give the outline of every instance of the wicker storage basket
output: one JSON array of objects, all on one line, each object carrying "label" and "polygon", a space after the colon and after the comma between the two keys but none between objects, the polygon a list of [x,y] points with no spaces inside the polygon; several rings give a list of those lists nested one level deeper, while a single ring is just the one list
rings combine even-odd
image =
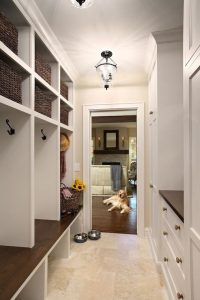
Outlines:
[{"label": "wicker storage basket", "polygon": [[4,59],[0,58],[0,95],[4,96],[5,97],[18,103],[22,103],[22,94],[21,85],[22,81],[28,76],[26,74],[22,73],[22,71],[18,68],[13,65],[11,65],[3,60]]},{"label": "wicker storage basket", "polygon": [[68,189],[72,195],[70,197],[66,197],[64,198],[62,193],[62,189],[66,188],[66,186],[62,184],[61,183],[60,196],[60,205],[61,215],[63,215],[76,212],[80,209],[81,203],[81,192],[78,191],[74,189],[70,188],[68,188]]},{"label": "wicker storage basket", "polygon": [[16,54],[18,54],[18,32],[16,28],[7,18],[4,14],[0,12],[0,40],[11,50]]},{"label": "wicker storage basket", "polygon": [[35,70],[38,75],[39,75],[47,82],[51,85],[51,66],[45,62],[44,61],[42,57],[38,54],[36,54],[35,65]]},{"label": "wicker storage basket", "polygon": [[41,87],[36,86],[35,89],[35,111],[36,111],[47,116],[51,118],[52,110],[52,101],[53,101],[55,97],[49,92],[40,88]]},{"label": "wicker storage basket", "polygon": [[69,111],[67,105],[63,102],[61,100],[60,115],[60,122],[66,125],[68,125],[68,119]]},{"label": "wicker storage basket", "polygon": [[63,97],[68,100],[68,86],[62,81],[61,80],[60,87],[60,92]]}]

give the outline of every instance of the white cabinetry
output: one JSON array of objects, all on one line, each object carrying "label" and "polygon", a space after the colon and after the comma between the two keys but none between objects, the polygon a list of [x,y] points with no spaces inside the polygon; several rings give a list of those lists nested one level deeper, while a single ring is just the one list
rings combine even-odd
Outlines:
[{"label": "white cabinetry", "polygon": [[152,56],[151,65],[149,73],[149,126],[150,148],[150,176],[151,198],[151,228],[152,240],[155,254],[159,260],[160,252],[160,203],[158,193],[160,189],[169,190],[177,189],[179,190],[183,189],[183,136],[182,115],[183,111],[182,106],[182,90],[183,86],[182,79],[183,62],[182,47],[182,31],[177,29],[161,32],[156,32],[152,34]]},{"label": "white cabinetry", "polygon": [[199,116],[200,112],[200,35],[200,2],[197,0],[186,0],[184,4],[185,15],[184,24],[184,47],[185,51],[184,82],[184,105],[185,117],[184,121],[185,127],[185,155],[184,159],[185,163],[185,171],[184,176],[185,180],[184,184],[185,196],[185,217],[186,239],[186,255],[187,259],[186,264],[186,271],[187,291],[186,300],[199,300],[200,288],[199,282],[200,274],[200,217],[199,219],[200,205],[199,199],[200,191],[200,163],[199,159],[200,143],[200,120]]},{"label": "white cabinetry", "polygon": [[184,243],[184,224],[162,197],[160,196],[161,209],[160,214],[161,212],[161,258],[162,268],[168,288],[170,299],[185,299],[185,266]]},{"label": "white cabinetry", "polygon": [[[0,11],[16,26],[18,33],[18,54],[16,54],[0,40],[0,70],[1,74],[0,87],[0,184],[0,245],[1,258],[0,263],[2,267],[0,274],[0,299],[24,299],[45,300],[47,290],[47,275],[48,255],[53,254],[59,257],[68,257],[70,252],[70,232],[82,231],[82,211],[77,216],[66,217],[66,222],[60,219],[60,133],[63,132],[67,134],[70,140],[70,147],[66,153],[67,172],[63,182],[70,186],[74,178],[73,165],[73,82],[68,70],[68,66],[54,49],[55,45],[50,43],[51,37],[46,35],[45,30],[41,32],[38,22],[33,22],[33,16],[28,14],[29,8],[28,1],[12,0],[14,1],[0,0]],[[36,62],[37,58],[41,59],[40,63],[51,67],[51,74],[49,80],[37,69]],[[12,271],[16,264],[21,271],[17,276],[13,276]],[[9,124],[15,129],[15,134],[9,134]],[[12,89],[17,79],[16,90]],[[6,263],[4,258],[8,254]],[[18,98],[15,100],[15,91]],[[9,92],[12,97],[6,96]]]},{"label": "white cabinetry", "polygon": [[[59,196],[60,176],[59,172],[60,168],[60,132],[67,133],[71,141],[70,149],[66,154],[66,160],[68,165],[65,183],[71,184],[73,179],[73,137],[73,105],[72,92],[73,86],[72,79],[68,76],[65,68],[54,53],[53,47],[47,43],[44,36],[38,32],[28,16],[23,11],[17,1],[8,1],[2,0],[0,4],[0,10],[16,27],[18,31],[18,55],[11,51],[4,43],[0,41],[1,74],[4,63],[10,68],[16,72],[16,77],[21,74],[23,79],[20,84],[21,94],[21,103],[17,103],[15,99],[15,91],[12,92],[13,98],[6,97],[4,90],[9,83],[11,87],[15,84],[14,79],[8,76],[6,72],[5,77],[1,75],[0,106],[1,125],[0,130],[1,151],[0,160],[0,181],[1,199],[0,222],[1,227],[0,240],[1,245],[30,247],[34,245],[34,218],[53,220],[60,220],[60,201]],[[49,82],[44,79],[36,67],[36,62],[38,57],[51,68],[51,74]],[[62,99],[60,80],[68,86],[68,99]],[[9,127],[6,123],[7,118],[15,131],[15,135],[9,135],[7,131]],[[65,102],[65,114],[62,113],[61,100]],[[47,114],[42,107],[44,101],[49,110]],[[46,135],[46,139],[42,140],[42,131]],[[65,124],[60,122],[61,113],[62,119]]]}]

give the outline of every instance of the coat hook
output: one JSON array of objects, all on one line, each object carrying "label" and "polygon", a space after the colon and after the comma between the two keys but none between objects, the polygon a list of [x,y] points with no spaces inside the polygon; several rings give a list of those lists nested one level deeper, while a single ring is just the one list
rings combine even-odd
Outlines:
[{"label": "coat hook", "polygon": [[44,133],[42,128],[41,130],[42,136],[42,140],[46,140],[47,137]]},{"label": "coat hook", "polygon": [[10,135],[14,135],[15,133],[15,129],[11,127],[9,123],[9,119],[6,119],[6,122],[9,128],[9,130],[7,130],[8,134]]}]

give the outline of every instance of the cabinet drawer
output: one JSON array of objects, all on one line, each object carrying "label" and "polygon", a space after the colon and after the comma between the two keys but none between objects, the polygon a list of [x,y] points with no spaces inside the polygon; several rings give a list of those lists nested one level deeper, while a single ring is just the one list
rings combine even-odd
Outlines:
[{"label": "cabinet drawer", "polygon": [[182,221],[180,219],[173,211],[167,203],[163,200],[162,201],[161,209],[162,211],[162,215],[165,220],[166,220],[179,243],[180,243],[181,247],[185,248],[184,247],[184,225]]},{"label": "cabinet drawer", "polygon": [[171,289],[174,296],[174,299],[179,299],[178,296],[179,295],[183,295],[183,298],[179,298],[181,299],[185,299],[184,294],[185,294],[184,289],[185,282],[182,277],[177,274],[177,271],[174,259],[168,246],[167,245],[166,238],[162,238],[162,260],[163,266],[165,270]]},{"label": "cabinet drawer", "polygon": [[163,235],[162,243],[163,248],[166,247],[167,247],[170,252],[172,259],[172,260],[174,263],[177,275],[183,279],[184,281],[185,277],[185,272],[184,274],[185,267],[185,263],[183,255],[183,249],[179,247],[179,246],[174,238],[174,237],[173,233],[168,225],[165,221],[163,221],[162,226],[162,234],[165,233],[167,233],[167,235]]}]

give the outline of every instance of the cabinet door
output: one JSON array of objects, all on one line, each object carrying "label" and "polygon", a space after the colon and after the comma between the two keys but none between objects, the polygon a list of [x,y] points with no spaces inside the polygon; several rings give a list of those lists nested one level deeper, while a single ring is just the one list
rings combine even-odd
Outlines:
[{"label": "cabinet door", "polygon": [[185,0],[184,3],[184,43],[185,59],[185,63],[186,63],[195,55],[200,51],[200,1],[198,0]]},{"label": "cabinet door", "polygon": [[199,280],[200,276],[200,203],[200,128],[200,56],[191,67],[186,70],[185,87],[184,95],[185,95],[185,148],[185,182],[184,186],[185,208],[185,217],[186,239],[186,252],[187,265],[186,274],[187,278],[186,282],[188,283],[187,292],[188,294],[186,299],[191,300],[198,300],[200,292]]}]

